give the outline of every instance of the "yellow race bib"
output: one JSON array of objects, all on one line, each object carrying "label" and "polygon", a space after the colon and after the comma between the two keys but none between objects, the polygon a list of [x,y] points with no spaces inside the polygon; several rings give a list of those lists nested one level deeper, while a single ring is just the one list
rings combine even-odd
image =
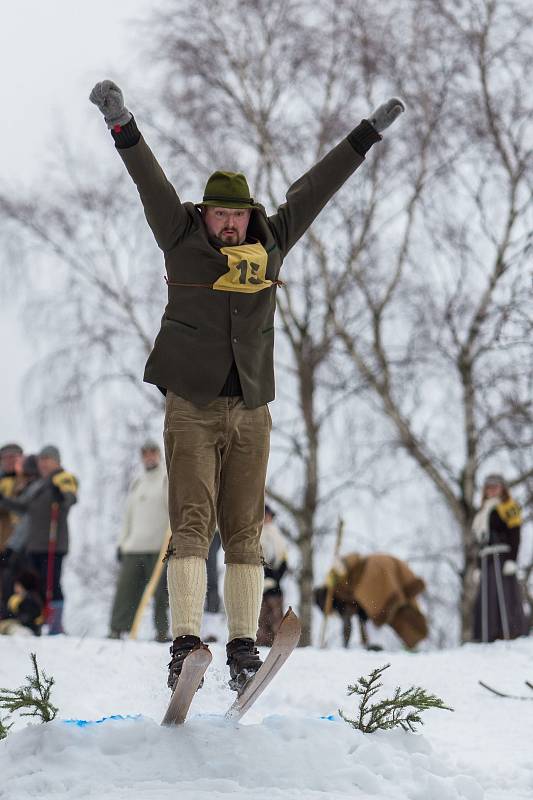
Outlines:
[{"label": "yellow race bib", "polygon": [[219,248],[220,252],[227,256],[228,262],[228,271],[215,282],[212,288],[216,290],[249,293],[256,293],[272,286],[273,281],[266,279],[266,272],[268,257],[264,247],[259,243]]}]

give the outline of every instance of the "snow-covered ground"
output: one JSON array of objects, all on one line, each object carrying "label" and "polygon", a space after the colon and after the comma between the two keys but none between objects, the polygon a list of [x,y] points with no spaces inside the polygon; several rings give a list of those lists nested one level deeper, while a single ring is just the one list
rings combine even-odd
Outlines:
[{"label": "snow-covered ground", "polygon": [[[240,800],[297,800],[365,798],[376,800],[530,800],[533,796],[533,760],[532,756],[533,704],[494,697],[476,683],[479,678],[504,689],[525,693],[524,678],[533,679],[533,639],[467,646],[447,651],[419,653],[297,649],[278,677],[240,724],[226,722],[222,717],[233,696],[226,684],[227,674],[222,643],[212,645],[214,656],[204,687],[195,697],[189,721],[182,728],[163,728],[159,725],[168,700],[166,685],[167,646],[149,642],[126,642],[61,636],[36,638],[0,637],[0,687],[17,688],[31,670],[29,652],[36,652],[41,669],[56,678],[52,699],[60,710],[59,719],[44,725],[18,718],[7,738],[0,742],[0,797],[4,800],[97,798],[101,800],[214,800],[230,797]],[[365,736],[338,718],[339,706],[348,714],[355,710],[355,698],[346,696],[346,685],[388,661],[392,664],[385,674],[385,690],[417,684],[438,695],[456,711],[431,710],[424,715],[425,724],[416,735],[395,730]],[[69,719],[95,720],[112,715],[141,715],[81,727],[64,722]]]}]

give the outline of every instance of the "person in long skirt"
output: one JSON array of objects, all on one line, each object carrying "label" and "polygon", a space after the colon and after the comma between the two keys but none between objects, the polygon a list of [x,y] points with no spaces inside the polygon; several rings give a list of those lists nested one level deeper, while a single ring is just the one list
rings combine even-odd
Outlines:
[{"label": "person in long skirt", "polygon": [[517,574],[517,560],[520,544],[521,522],[521,508],[511,496],[504,478],[498,474],[491,474],[484,481],[481,507],[474,518],[472,529],[479,545],[480,567],[480,580],[474,608],[473,640],[491,642],[498,639],[512,639],[527,634],[527,626]]}]

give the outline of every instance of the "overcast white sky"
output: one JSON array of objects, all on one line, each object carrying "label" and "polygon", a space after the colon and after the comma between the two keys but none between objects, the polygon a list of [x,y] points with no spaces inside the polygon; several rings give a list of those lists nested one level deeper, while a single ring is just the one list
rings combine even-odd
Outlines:
[{"label": "overcast white sky", "polygon": [[[142,71],[131,42],[131,27],[128,22],[144,14],[154,3],[147,0],[91,0],[90,4],[69,0],[17,0],[3,3],[0,21],[0,111],[1,115],[0,180],[2,184],[22,181],[27,185],[43,178],[43,157],[53,144],[54,133],[60,125],[72,127],[74,135],[80,136],[86,123],[94,130],[95,109],[88,101],[89,92],[95,82],[106,77],[122,78],[131,76],[131,86],[138,84]],[[0,305],[0,339],[3,343],[2,350],[7,359],[2,366],[2,383],[0,391],[0,443],[13,439],[18,440],[30,451],[41,443],[32,440],[36,430],[25,419],[21,409],[22,376],[32,363],[26,333],[31,321],[25,320],[24,328],[18,321],[21,309],[3,289]]]}]

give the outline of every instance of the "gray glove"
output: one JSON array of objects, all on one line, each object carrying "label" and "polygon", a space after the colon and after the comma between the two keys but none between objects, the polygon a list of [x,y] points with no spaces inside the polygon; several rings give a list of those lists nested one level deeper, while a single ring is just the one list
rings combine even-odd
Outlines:
[{"label": "gray glove", "polygon": [[95,104],[104,116],[105,122],[110,129],[117,125],[125,126],[132,119],[132,115],[124,105],[123,93],[119,87],[111,80],[105,80],[96,84],[92,90],[89,97],[90,101]]},{"label": "gray glove", "polygon": [[385,129],[390,126],[401,113],[405,111],[405,104],[401,99],[394,97],[383,103],[374,110],[368,118],[368,120],[379,134]]}]

